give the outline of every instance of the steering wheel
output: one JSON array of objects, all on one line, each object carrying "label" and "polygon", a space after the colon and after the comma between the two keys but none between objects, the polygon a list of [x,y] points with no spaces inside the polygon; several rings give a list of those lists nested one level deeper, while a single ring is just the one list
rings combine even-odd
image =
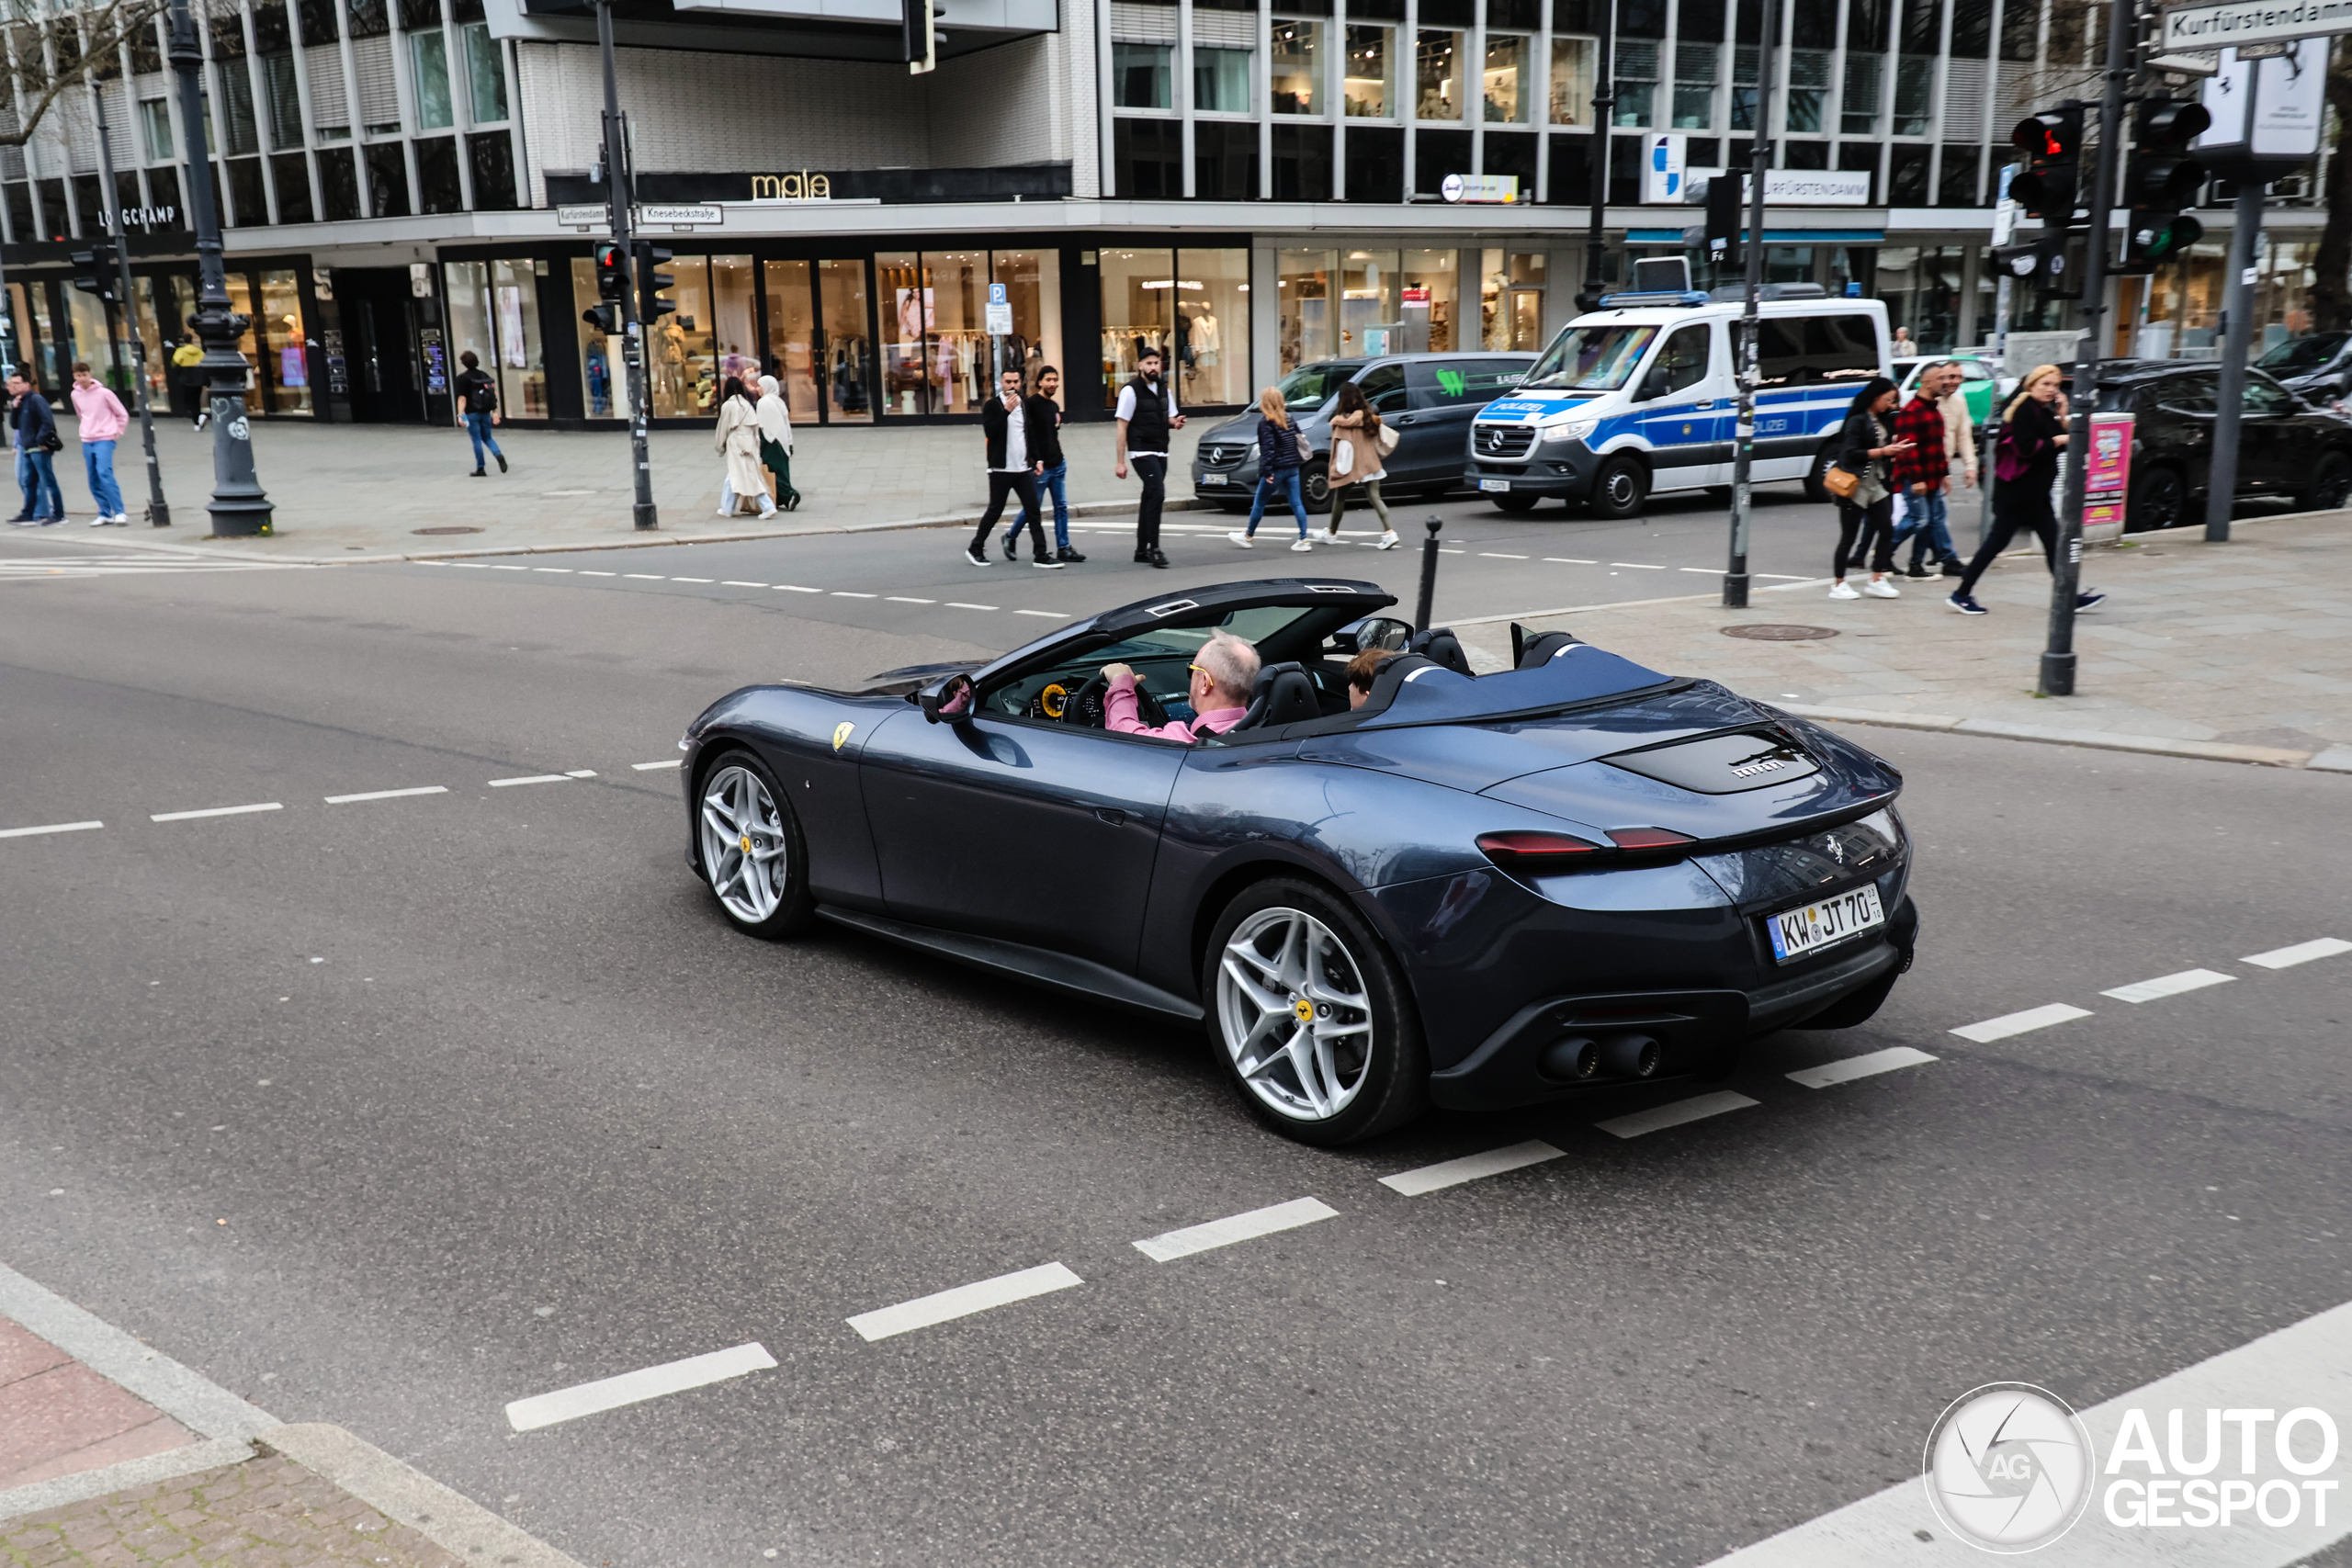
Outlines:
[{"label": "steering wheel", "polygon": [[[1105,728],[1107,679],[1099,674],[1088,681],[1067,699],[1062,712],[1062,722],[1080,727]],[[1145,724],[1156,728],[1168,723],[1167,713],[1158,698],[1138,683],[1135,689],[1138,704],[1138,716]]]}]

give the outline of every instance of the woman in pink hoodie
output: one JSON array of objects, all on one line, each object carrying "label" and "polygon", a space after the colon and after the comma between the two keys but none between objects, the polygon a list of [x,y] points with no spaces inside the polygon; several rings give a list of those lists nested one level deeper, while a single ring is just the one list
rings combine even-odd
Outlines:
[{"label": "woman in pink hoodie", "polygon": [[91,525],[129,525],[121,493],[113,470],[114,446],[128,428],[128,414],[116,394],[95,378],[86,361],[74,365],[74,384],[71,395],[77,417],[87,484],[98,512]]}]

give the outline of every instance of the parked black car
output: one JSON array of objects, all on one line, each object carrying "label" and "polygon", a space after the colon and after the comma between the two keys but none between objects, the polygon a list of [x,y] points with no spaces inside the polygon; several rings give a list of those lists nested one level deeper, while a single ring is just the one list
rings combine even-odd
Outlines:
[{"label": "parked black car", "polygon": [[[2100,411],[2132,412],[2136,417],[2127,532],[2171,527],[2200,518],[2207,488],[2220,389],[2219,366],[2175,361],[2119,360],[2101,367]],[[2242,408],[2236,494],[2241,499],[2286,498],[2309,510],[2340,508],[2352,494],[2352,421],[2309,406],[2263,370],[2250,368]]]},{"label": "parked black car", "polygon": [[2278,379],[2285,388],[2313,402],[2330,401],[2352,395],[2352,332],[2313,333],[2281,342],[2256,360],[2256,367]]},{"label": "parked black car", "polygon": [[[1480,408],[1516,387],[1537,357],[1529,352],[1475,354],[1426,354],[1317,361],[1299,367],[1279,383],[1292,422],[1311,442],[1315,453],[1304,468],[1303,489],[1310,511],[1328,505],[1329,412],[1341,384],[1357,381],[1371,405],[1399,434],[1398,449],[1384,458],[1384,497],[1421,491],[1438,494],[1461,483],[1471,421]],[[1202,436],[1192,468],[1196,497],[1232,511],[1247,511],[1259,479],[1255,406]],[[1273,506],[1286,513],[1286,502],[1277,500]]]}]

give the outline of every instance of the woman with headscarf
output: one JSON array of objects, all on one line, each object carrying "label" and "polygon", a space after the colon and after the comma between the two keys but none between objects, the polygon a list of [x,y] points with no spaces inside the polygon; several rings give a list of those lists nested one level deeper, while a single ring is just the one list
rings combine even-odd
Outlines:
[{"label": "woman with headscarf", "polygon": [[792,486],[789,473],[793,442],[788,407],[779,394],[780,383],[775,377],[763,375],[757,379],[761,394],[754,409],[760,434],[760,450],[763,462],[774,477],[774,496],[786,512],[796,509],[801,496]]},{"label": "woman with headscarf", "polygon": [[724,517],[736,516],[741,500],[757,497],[763,518],[774,517],[778,508],[768,494],[760,466],[760,426],[754,401],[745,393],[741,381],[730,377],[720,399],[715,432],[714,448],[724,456],[726,468],[718,514]]}]

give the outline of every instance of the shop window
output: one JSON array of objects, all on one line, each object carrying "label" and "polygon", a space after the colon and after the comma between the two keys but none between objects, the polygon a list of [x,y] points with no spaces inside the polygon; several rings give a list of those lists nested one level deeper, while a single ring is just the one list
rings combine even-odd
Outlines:
[{"label": "shop window", "polygon": [[107,206],[97,175],[75,175],[73,181],[74,202],[81,233],[85,238],[101,235],[107,231],[105,214]]},{"label": "shop window", "polygon": [[1483,139],[1483,173],[1491,175],[1515,176],[1519,182],[1519,191],[1521,200],[1532,200],[1536,181],[1540,138],[1532,133],[1489,130]]},{"label": "shop window", "polygon": [[1543,27],[1541,0],[1487,0],[1487,23],[1491,28],[1533,32]]},{"label": "shop window", "polygon": [[1245,48],[1196,46],[1193,51],[1193,107],[1201,112],[1248,113],[1251,108],[1250,78],[1251,51]]},{"label": "shop window", "polygon": [[145,163],[168,163],[176,155],[167,98],[142,99],[139,105],[139,118]]},{"label": "shop window", "polygon": [[1240,405],[1250,401],[1253,394],[1249,379],[1249,250],[1234,249],[1179,251],[1173,273],[1173,343],[1170,345],[1180,406]]},{"label": "shop window", "polygon": [[29,183],[19,180],[8,182],[6,187],[6,198],[10,234],[16,243],[28,243],[38,238],[38,226],[34,219]]},{"label": "shop window", "polygon": [[1346,171],[1345,192],[1349,201],[1396,203],[1404,200],[1403,164],[1405,130],[1395,127],[1358,126],[1348,129],[1345,144]]},{"label": "shop window", "polygon": [[353,150],[346,148],[322,149],[317,153],[323,220],[327,221],[345,221],[358,219],[362,212]]},{"label": "shop window", "polygon": [[[750,255],[718,254],[710,257],[710,274],[713,344],[720,382],[729,378],[755,378],[762,372],[761,345],[756,333],[756,268]],[[714,399],[707,410],[715,415],[718,407]]]},{"label": "shop window", "polygon": [[13,282],[6,284],[8,313],[15,333],[14,361],[28,367],[38,386],[44,388],[56,387],[54,339],[47,328],[46,286],[35,283],[28,291],[25,284]]},{"label": "shop window", "polygon": [[271,376],[271,412],[277,414],[312,414],[314,411],[308,357],[308,339],[297,275],[292,269],[265,270],[259,275]]},{"label": "shop window", "polygon": [[138,333],[145,364],[145,394],[158,410],[169,400],[169,376],[168,348],[177,343],[175,333],[166,344],[164,321],[158,318],[155,293],[159,279],[144,275],[133,277],[133,329]]},{"label": "shop window", "polygon": [[1012,310],[1013,333],[993,336],[989,343],[988,368],[989,382],[1005,368],[1021,368],[1026,385],[1034,389],[1036,372],[1046,364],[1063,367],[1060,312],[1059,252],[1052,250],[1035,251],[998,251],[989,254],[989,279],[993,284],[1002,286]]},{"label": "shop window", "polygon": [[707,257],[683,254],[674,256],[668,269],[674,282],[665,295],[676,307],[647,330],[650,416],[656,418],[695,418],[710,414],[718,382],[714,352]]},{"label": "shop window", "polygon": [[510,118],[501,45],[491,34],[486,23],[475,22],[462,28],[469,89],[469,103],[472,120],[477,124],[503,123]]},{"label": "shop window", "polygon": [[767,327],[763,369],[779,380],[779,393],[795,423],[814,423],[818,418],[816,364],[816,315],[810,261],[803,260],[770,260],[761,265]]},{"label": "shop window", "polygon": [[1315,116],[1326,112],[1321,87],[1321,42],[1324,22],[1278,17],[1271,24],[1270,87],[1272,112],[1279,115]]},{"label": "shop window", "polygon": [[1399,111],[1395,100],[1394,28],[1376,26],[1350,26],[1345,32],[1345,54],[1342,89],[1344,114],[1350,118],[1383,118],[1395,117]]},{"label": "shop window", "polygon": [[1597,39],[1555,37],[1552,41],[1552,64],[1549,89],[1549,118],[1552,124],[1583,126],[1591,123]]},{"label": "shop window", "polygon": [[1117,197],[1133,199],[1170,199],[1182,196],[1182,123],[1177,121],[1120,118],[1114,120],[1114,174]]},{"label": "shop window", "polygon": [[886,280],[884,329],[887,412],[903,414],[974,413],[985,397],[989,372],[979,318],[985,295],[986,260],[984,252],[877,256],[877,276]]},{"label": "shop window", "polygon": [[1490,33],[1487,36],[1482,84],[1484,121],[1490,124],[1520,124],[1528,121],[1530,107],[1525,90],[1528,81],[1530,39],[1524,36]]},{"label": "shop window", "polygon": [[446,130],[454,123],[446,37],[436,24],[432,30],[409,33],[411,80],[415,107],[415,124],[421,130]]},{"label": "shop window", "polygon": [[1235,201],[1257,199],[1260,192],[1259,128],[1255,123],[1199,121],[1194,124],[1194,189],[1197,199]]},{"label": "shop window", "polygon": [[370,209],[368,217],[405,217],[411,215],[406,166],[401,142],[369,144],[365,150]]},{"label": "shop window", "polygon": [[487,262],[444,263],[443,291],[447,326],[447,351],[449,372],[453,378],[461,371],[463,354],[473,353],[481,367],[496,378],[498,367]]},{"label": "shop window", "polygon": [[1896,136],[1924,136],[1929,133],[1933,107],[1932,99],[1936,61],[1932,55],[1899,55],[1896,69],[1893,132]]},{"label": "shop window", "polygon": [[269,222],[260,158],[250,157],[225,160],[228,187],[234,216],[222,214],[224,222],[244,227],[266,225]]},{"label": "shop window", "polygon": [[1113,47],[1114,106],[1127,108],[1165,109],[1171,107],[1171,47],[1157,44],[1114,42]]},{"label": "shop window", "polygon": [[1938,183],[1939,205],[1946,207],[1976,207],[1980,200],[1978,191],[1982,161],[1981,149],[1973,145],[1946,145],[1943,150]]},{"label": "shop window", "polygon": [[820,260],[817,264],[819,322],[821,330],[820,370],[822,377],[829,421],[871,422],[875,414],[875,361],[869,326],[866,264],[863,261]]},{"label": "shop window", "polygon": [[63,181],[52,178],[37,181],[36,187],[40,203],[40,215],[34,228],[36,235],[45,232],[53,243],[68,239],[70,231]]},{"label": "shop window", "polygon": [[1923,146],[1899,146],[1893,147],[1888,179],[1887,201],[1890,206],[1923,207],[1928,205],[1928,187],[1930,149]]},{"label": "shop window", "polygon": [[1829,165],[1829,145],[1825,141],[1791,141],[1782,145],[1782,166],[1791,169],[1826,169]]},{"label": "shop window", "polygon": [[232,272],[226,276],[226,289],[232,313],[246,318],[248,324],[235,345],[246,361],[244,406],[250,412],[261,410],[265,394],[262,378],[261,355],[256,332],[257,318],[248,273]]},{"label": "shop window", "polygon": [[421,211],[427,214],[442,214],[463,210],[456,139],[451,136],[419,139],[414,143]]},{"label": "shop window", "polygon": [[[1029,378],[1045,363],[1059,364],[1060,343],[1058,253],[1037,251],[888,253],[875,258],[882,314],[882,374],[886,412],[902,415],[970,415],[979,411],[1002,370],[1018,369]],[[1012,333],[990,333],[986,311],[992,284],[1002,286],[1012,315]],[[1165,272],[1159,276],[1161,289],[1172,288]]]},{"label": "shop window", "polygon": [[1472,163],[1473,140],[1470,131],[1423,129],[1415,131],[1417,154],[1415,176],[1416,195],[1440,196],[1443,178],[1450,174],[1468,175],[1475,172]]},{"label": "shop window", "polygon": [[1654,102],[1658,77],[1659,46],[1653,42],[1623,39],[1618,42],[1615,62],[1615,103],[1611,124],[1620,127],[1646,127],[1654,124]]},{"label": "shop window", "polygon": [[1794,135],[1823,132],[1831,80],[1831,53],[1826,50],[1792,50],[1787,56],[1787,81],[1786,130]]},{"label": "shop window", "polygon": [[472,175],[474,204],[477,210],[512,210],[518,207],[514,173],[512,139],[508,131],[498,130],[468,136],[466,140]]},{"label": "shop window", "polygon": [[1757,47],[1742,45],[1735,48],[1731,96],[1731,130],[1753,131],[1756,128],[1759,51]]},{"label": "shop window", "polygon": [[1332,133],[1328,127],[1277,125],[1272,128],[1272,194],[1275,200],[1313,202],[1329,201],[1332,195]]},{"label": "shop window", "polygon": [[1547,258],[1545,253],[1510,253],[1498,248],[1481,252],[1481,344],[1487,348],[1533,351],[1543,348],[1543,321]]},{"label": "shop window", "polygon": [[1711,130],[1721,46],[1711,42],[1680,42],[1674,51],[1675,74],[1671,110],[1673,127],[1679,130]]},{"label": "shop window", "polygon": [[286,224],[312,222],[314,216],[308,171],[303,154],[299,152],[275,154],[271,160],[271,175],[276,187],[279,221]]},{"label": "shop window", "polygon": [[172,215],[170,224],[183,229],[193,228],[193,223],[183,205],[178,169],[164,167],[146,170],[151,205]]},{"label": "shop window", "polygon": [[1319,250],[1278,251],[1278,337],[1280,371],[1285,376],[1301,365],[1333,357],[1337,352],[1338,318],[1334,287],[1339,267],[1337,253]]},{"label": "shop window", "polygon": [[[1100,253],[1102,333],[1100,350],[1105,411],[1114,409],[1120,389],[1136,376],[1142,352],[1155,348],[1166,355],[1171,347],[1175,290],[1167,285],[1177,276],[1175,253],[1162,249],[1103,248]],[[1246,349],[1246,337],[1236,340],[1238,348]]]},{"label": "shop window", "polygon": [[1401,323],[1396,307],[1399,284],[1398,252],[1380,250],[1352,250],[1341,253],[1340,299],[1339,353],[1347,357],[1382,351],[1374,344],[1384,343]]},{"label": "shop window", "polygon": [[1464,118],[1463,106],[1466,96],[1466,61],[1465,34],[1454,30],[1419,29],[1416,40],[1416,117],[1421,120],[1457,121]]},{"label": "shop window", "polygon": [[574,257],[569,262],[582,380],[583,408],[588,418],[628,418],[630,408],[625,365],[618,338],[609,338],[586,319],[584,312],[589,306],[600,302],[593,257]]},{"label": "shop window", "polygon": [[1398,342],[1390,345],[1392,352],[1453,352],[1461,346],[1457,340],[1459,300],[1458,251],[1449,249],[1404,251],[1401,257],[1398,316],[1406,328]]}]

